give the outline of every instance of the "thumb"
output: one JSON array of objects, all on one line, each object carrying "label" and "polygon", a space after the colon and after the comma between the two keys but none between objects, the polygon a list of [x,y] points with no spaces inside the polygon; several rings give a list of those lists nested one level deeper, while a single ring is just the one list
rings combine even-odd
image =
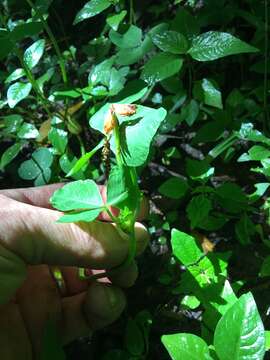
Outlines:
[{"label": "thumb", "polygon": [[[114,267],[121,264],[125,259],[128,253],[128,239],[122,237],[113,224],[98,221],[90,223],[68,224],[61,224],[56,222],[62,214],[60,212],[48,209],[36,207],[13,200],[4,196],[0,195],[0,220],[0,292],[8,294],[10,291],[3,291],[6,286],[16,289],[20,285],[24,278],[25,274],[25,264],[33,265],[44,264],[51,265],[84,267],[96,269],[102,269]],[[138,223],[136,231],[136,235],[139,249],[144,248],[148,240],[148,235],[146,229]]]}]

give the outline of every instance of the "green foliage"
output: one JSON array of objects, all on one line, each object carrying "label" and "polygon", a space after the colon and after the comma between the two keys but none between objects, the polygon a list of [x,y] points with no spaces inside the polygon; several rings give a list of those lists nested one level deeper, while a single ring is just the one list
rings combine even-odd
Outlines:
[{"label": "green foliage", "polygon": [[[97,222],[103,210],[129,238],[131,246],[127,261],[131,262],[135,256],[134,225],[142,199],[141,188],[150,200],[150,215],[146,221],[151,237],[150,245],[139,261],[140,275],[137,286],[128,292],[128,307],[120,322],[98,334],[90,344],[66,349],[71,357],[88,358],[90,353],[101,359],[215,359],[262,359],[269,346],[269,324],[267,315],[269,307],[268,293],[270,270],[269,250],[270,200],[270,171],[269,44],[269,15],[266,10],[267,1],[199,0],[125,0],[93,0],[81,2],[69,2],[61,0],[4,0],[0,6],[0,49],[1,71],[0,164],[2,187],[18,187],[37,186],[57,182],[71,181],[53,195],[52,205],[64,213],[59,222]],[[117,115],[117,125],[108,133],[104,127],[113,104],[135,104],[137,110],[132,114]],[[50,328],[44,354],[52,347],[54,330]],[[106,201],[101,197],[99,185],[107,185]],[[64,357],[57,349],[55,354],[48,352],[48,357]],[[119,210],[111,212],[111,206]],[[63,16],[63,7],[68,15]]]}]

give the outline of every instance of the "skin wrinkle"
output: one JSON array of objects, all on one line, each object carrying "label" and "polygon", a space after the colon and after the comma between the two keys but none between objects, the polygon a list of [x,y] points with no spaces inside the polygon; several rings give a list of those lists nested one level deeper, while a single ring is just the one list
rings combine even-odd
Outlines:
[{"label": "skin wrinkle", "polygon": [[[77,224],[60,224],[56,222],[62,213],[48,209],[38,208],[36,212],[31,205],[19,203],[15,200],[10,200],[0,195],[1,200],[5,202],[5,206],[0,209],[1,222],[0,227],[5,230],[0,232],[0,242],[7,248],[14,252],[28,263],[32,265],[46,263],[50,265],[59,264],[59,252],[63,251],[64,257],[62,265],[74,265],[74,257],[79,265],[87,267],[91,266],[98,269],[103,269],[103,259],[108,257],[108,268],[119,265],[119,258],[124,259],[128,251],[128,244],[126,240],[120,236],[114,225],[97,221],[87,224],[83,223]],[[16,222],[17,226],[15,232],[13,226],[13,216],[15,211],[17,215]],[[114,244],[114,250],[112,253],[112,241]],[[95,233],[95,238],[90,235]],[[43,223],[39,222],[42,217]],[[46,240],[50,237],[50,241]]]},{"label": "skin wrinkle", "polygon": [[[77,286],[79,279],[70,283],[70,274],[66,274],[65,279],[70,290],[64,299],[60,294],[49,269],[50,265],[58,266],[60,270],[64,267],[73,267],[74,272],[73,279],[78,273],[77,266],[92,269],[106,269],[120,265],[126,258],[128,251],[128,239],[116,229],[115,225],[98,221],[92,223],[66,224],[55,223],[63,213],[51,209],[48,200],[53,191],[59,188],[59,184],[43,188],[9,190],[5,195],[10,194],[10,199],[3,195],[3,191],[0,191],[0,253],[10,253],[17,271],[17,260],[23,266],[28,265],[27,277],[22,285],[14,282],[12,277],[15,272],[8,270],[5,262],[0,262],[7,272],[2,274],[7,279],[9,275],[11,280],[6,281],[13,290],[12,294],[7,296],[4,302],[3,311],[5,315],[5,307],[16,302],[20,307],[20,317],[24,327],[23,332],[15,322],[10,336],[4,333],[0,339],[6,347],[10,346],[10,340],[14,334],[28,347],[33,354],[24,359],[15,337],[13,343],[17,345],[9,348],[15,352],[11,359],[4,356],[3,360],[33,360],[32,356],[36,356],[40,351],[40,343],[47,319],[52,317],[63,336],[63,341],[67,343],[80,336],[89,334],[89,329],[94,331],[111,323],[118,318],[126,304],[124,293],[118,288],[129,286],[133,284],[137,275],[137,270],[134,264],[120,274],[111,279],[114,285],[102,283],[84,282],[84,288]],[[136,224],[136,236],[139,240],[139,252],[146,246],[148,238],[145,228],[141,225]],[[0,345],[0,358],[2,359],[2,349]],[[3,318],[0,312],[0,325]],[[36,266],[39,262],[46,265]],[[14,299],[7,301],[13,295]],[[28,204],[21,202],[26,200]],[[100,270],[93,270],[94,273]]]}]

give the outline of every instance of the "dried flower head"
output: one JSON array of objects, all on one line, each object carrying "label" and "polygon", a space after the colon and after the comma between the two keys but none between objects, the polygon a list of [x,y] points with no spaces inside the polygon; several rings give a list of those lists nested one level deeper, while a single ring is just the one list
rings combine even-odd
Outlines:
[{"label": "dried flower head", "polygon": [[137,108],[136,105],[132,104],[112,104],[111,106],[114,111],[117,115],[128,116],[130,116],[136,113]]},{"label": "dried flower head", "polygon": [[109,134],[115,127],[117,123],[117,119],[115,113],[112,108],[110,108],[105,118],[104,125],[104,130],[105,134]]}]

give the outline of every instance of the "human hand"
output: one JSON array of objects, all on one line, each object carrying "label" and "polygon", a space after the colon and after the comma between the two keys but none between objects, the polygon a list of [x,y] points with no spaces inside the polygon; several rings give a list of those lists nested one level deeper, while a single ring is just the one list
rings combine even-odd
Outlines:
[{"label": "human hand", "polygon": [[[50,208],[49,199],[54,191],[62,185],[57,184],[37,188],[6,190],[0,191],[0,344],[1,360],[33,360],[40,353],[43,333],[48,320],[56,322],[63,345],[79,337],[86,335],[111,323],[118,318],[125,306],[125,297],[121,287],[127,287],[133,284],[137,276],[137,270],[135,262],[123,273],[118,274],[102,282],[93,282],[83,281],[78,278],[78,267],[83,267],[89,269],[109,269],[119,265],[124,261],[128,253],[128,241],[120,235],[115,226],[107,221],[105,214],[101,220],[90,223],[70,224],[55,223],[61,213]],[[138,244],[138,253],[143,252],[148,240],[148,233],[141,223],[136,223],[136,236]],[[63,285],[59,288],[52,274],[53,265],[59,267],[63,277]]]}]

